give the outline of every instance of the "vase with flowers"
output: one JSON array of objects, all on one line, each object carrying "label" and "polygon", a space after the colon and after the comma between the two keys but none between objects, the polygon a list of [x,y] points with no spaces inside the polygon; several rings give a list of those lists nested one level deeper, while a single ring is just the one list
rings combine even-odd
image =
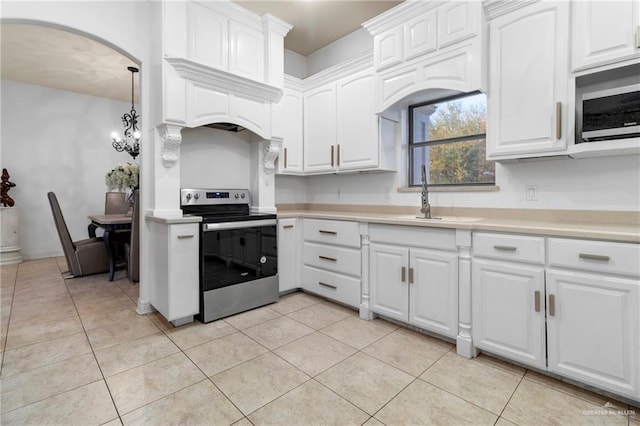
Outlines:
[{"label": "vase with flowers", "polygon": [[126,193],[125,198],[131,205],[130,212],[132,211],[135,190],[139,188],[139,166],[136,164],[126,163],[124,164],[120,164],[105,175],[105,182],[109,190],[115,190]]}]

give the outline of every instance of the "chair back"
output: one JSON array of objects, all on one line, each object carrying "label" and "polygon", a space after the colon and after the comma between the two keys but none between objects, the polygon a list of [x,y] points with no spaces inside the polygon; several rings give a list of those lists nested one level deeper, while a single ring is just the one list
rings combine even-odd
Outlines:
[{"label": "chair back", "polygon": [[139,239],[140,231],[139,233],[140,225],[140,194],[139,190],[134,190],[134,200],[132,220],[130,249],[128,262],[129,276],[132,282],[139,282]]},{"label": "chair back", "polygon": [[130,204],[126,200],[126,194],[123,192],[107,192],[105,195],[105,214],[126,214],[130,208]]},{"label": "chair back", "polygon": [[55,224],[59,237],[64,253],[69,271],[74,275],[81,275],[81,271],[80,266],[75,255],[75,246],[72,240],[65,221],[55,193],[50,192],[47,194],[50,204]]}]

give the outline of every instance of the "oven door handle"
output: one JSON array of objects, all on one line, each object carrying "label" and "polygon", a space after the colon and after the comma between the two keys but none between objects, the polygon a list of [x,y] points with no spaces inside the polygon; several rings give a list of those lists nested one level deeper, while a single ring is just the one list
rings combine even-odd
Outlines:
[{"label": "oven door handle", "polygon": [[203,232],[212,231],[225,230],[258,227],[276,225],[276,219],[261,219],[263,220],[239,221],[232,222],[212,223],[208,223],[203,225]]}]

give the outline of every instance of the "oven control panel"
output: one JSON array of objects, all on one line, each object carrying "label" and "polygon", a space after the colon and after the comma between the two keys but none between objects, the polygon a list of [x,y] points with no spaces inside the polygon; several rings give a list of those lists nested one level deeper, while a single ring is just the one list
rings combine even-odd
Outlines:
[{"label": "oven control panel", "polygon": [[245,189],[181,189],[180,198],[180,202],[181,206],[192,205],[208,205],[231,204],[250,204],[249,190]]}]

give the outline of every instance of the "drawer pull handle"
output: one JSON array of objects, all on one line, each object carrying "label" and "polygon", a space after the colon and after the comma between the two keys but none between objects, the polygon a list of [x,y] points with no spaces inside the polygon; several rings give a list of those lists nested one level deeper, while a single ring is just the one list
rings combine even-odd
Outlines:
[{"label": "drawer pull handle", "polygon": [[319,230],[318,232],[322,234],[335,235],[337,235],[337,232],[335,231]]},{"label": "drawer pull handle", "polygon": [[284,224],[283,229],[290,229],[294,227],[294,225],[285,225]]},{"label": "drawer pull handle", "polygon": [[285,146],[284,151],[284,167],[286,170],[287,166],[287,149]]},{"label": "drawer pull handle", "polygon": [[555,116],[556,122],[555,131],[556,129],[555,139],[560,140],[562,136],[562,103],[560,102],[556,102],[555,109]]},{"label": "drawer pull handle", "polygon": [[333,289],[337,289],[337,286],[330,284],[322,282],[318,282],[319,285],[322,286],[327,287]]},{"label": "drawer pull handle", "polygon": [[551,294],[549,296],[549,302],[548,311],[550,316],[555,316],[555,295]]},{"label": "drawer pull handle", "polygon": [[193,235],[178,235],[178,239],[187,239],[192,238],[195,236]]},{"label": "drawer pull handle", "polygon": [[410,267],[409,270],[409,284],[413,284],[414,280],[414,268]]},{"label": "drawer pull handle", "polygon": [[534,304],[535,312],[540,312],[540,291],[535,291],[534,294]]},{"label": "drawer pull handle", "polygon": [[337,259],[335,258],[319,255],[319,259],[333,262],[337,262]]},{"label": "drawer pull handle", "polygon": [[494,244],[494,249],[498,250],[507,251],[516,251],[517,248],[513,246],[495,245]]},{"label": "drawer pull handle", "polygon": [[340,166],[340,146],[341,145],[337,144],[337,163],[336,161],[337,166]]},{"label": "drawer pull handle", "polygon": [[586,253],[579,253],[579,258],[583,259],[594,260],[602,261],[607,262],[610,260],[610,257],[605,255],[598,255]]},{"label": "drawer pull handle", "polygon": [[405,282],[406,280],[406,267],[402,266],[404,267],[401,267],[401,282]]},{"label": "drawer pull handle", "polygon": [[331,145],[331,167],[334,167],[334,145]]}]

